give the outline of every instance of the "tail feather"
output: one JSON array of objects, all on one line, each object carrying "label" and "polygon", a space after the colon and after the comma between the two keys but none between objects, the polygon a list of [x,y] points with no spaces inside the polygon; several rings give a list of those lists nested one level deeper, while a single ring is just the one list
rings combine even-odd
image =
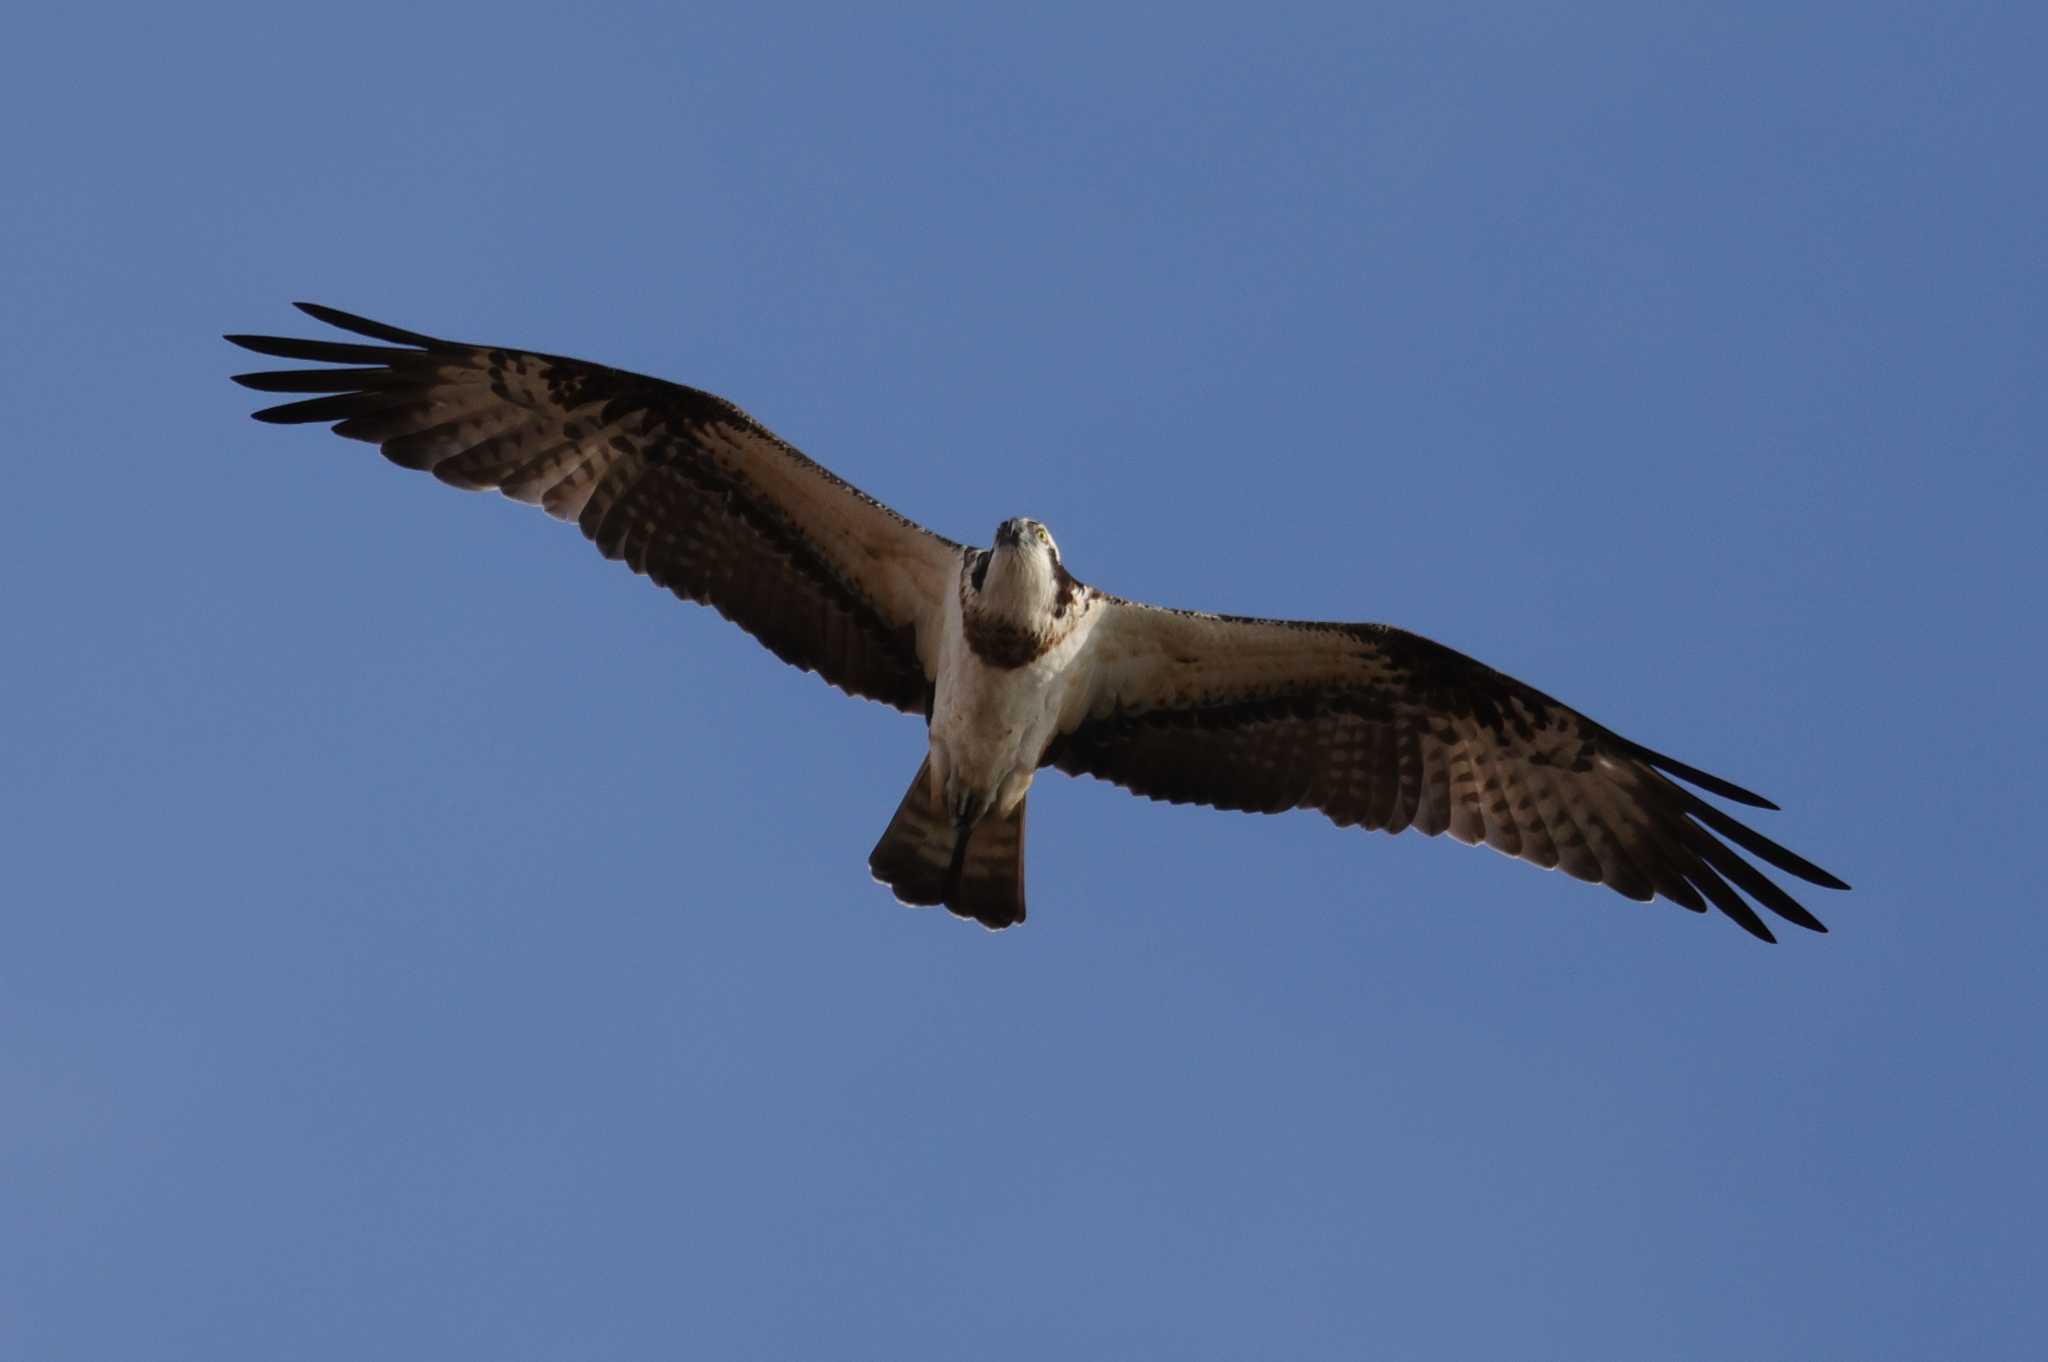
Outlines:
[{"label": "tail feather", "polygon": [[929,757],[918,772],[890,824],[869,858],[870,872],[907,905],[942,906],[995,930],[1022,922],[1026,917],[1023,872],[1025,806],[1022,802],[1007,818],[987,818],[963,831],[942,809],[929,790]]}]

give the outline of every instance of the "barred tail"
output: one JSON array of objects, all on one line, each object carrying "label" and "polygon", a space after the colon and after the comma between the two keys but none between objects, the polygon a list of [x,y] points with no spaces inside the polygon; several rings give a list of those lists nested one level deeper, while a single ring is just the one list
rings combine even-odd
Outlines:
[{"label": "barred tail", "polygon": [[930,789],[928,756],[868,861],[871,873],[904,903],[921,906],[944,905],[957,915],[974,919],[995,930],[1022,922],[1026,916],[1023,871],[1024,801],[1006,818],[987,818],[964,830],[943,812]]}]

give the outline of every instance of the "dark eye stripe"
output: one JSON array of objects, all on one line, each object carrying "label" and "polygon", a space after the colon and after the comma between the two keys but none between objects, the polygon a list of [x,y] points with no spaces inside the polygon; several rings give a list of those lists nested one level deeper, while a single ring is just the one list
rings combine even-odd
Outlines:
[{"label": "dark eye stripe", "polygon": [[986,575],[991,557],[991,552],[984,551],[977,554],[976,561],[971,573],[971,585],[976,592],[980,592],[983,588]]}]

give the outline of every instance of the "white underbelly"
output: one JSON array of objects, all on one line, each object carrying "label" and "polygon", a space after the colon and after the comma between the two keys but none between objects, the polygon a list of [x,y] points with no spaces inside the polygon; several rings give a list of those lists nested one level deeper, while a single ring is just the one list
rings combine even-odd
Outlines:
[{"label": "white underbelly", "polygon": [[990,667],[972,656],[937,684],[930,735],[936,793],[947,808],[957,814],[965,810],[1002,816],[1012,810],[1028,789],[1039,756],[1051,736],[1058,705],[1057,677],[1041,674],[1035,665],[1008,670]]},{"label": "white underbelly", "polygon": [[962,639],[949,638],[935,689],[930,731],[933,795],[949,813],[1005,816],[1026,796],[1042,753],[1057,732],[1061,708],[1078,672],[1086,630],[1080,630],[1038,660],[1013,669],[993,666],[974,655]]}]

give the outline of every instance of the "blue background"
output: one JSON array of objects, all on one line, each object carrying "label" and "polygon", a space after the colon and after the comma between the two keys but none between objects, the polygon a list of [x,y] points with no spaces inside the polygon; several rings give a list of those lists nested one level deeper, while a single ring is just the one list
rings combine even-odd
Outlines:
[{"label": "blue background", "polygon": [[[0,384],[9,486],[0,822],[0,1352],[10,1357],[2029,1357],[2042,1339],[2042,561],[2048,338],[2041,10],[1974,4],[1430,4],[1309,7],[122,7],[16,15],[0,65]],[[1049,773],[1032,804],[1030,924],[1001,936],[891,903],[863,861],[919,760],[918,721],[846,699],[624,572],[538,513],[399,473],[363,445],[252,424],[223,330],[313,334],[297,296],[455,337],[574,353],[710,387],[923,524],[976,543],[1013,513],[1046,519],[1081,577],[1135,598],[1221,611],[1394,621],[1476,654],[1636,738],[1780,799],[1757,824],[1858,886],[1806,897],[1835,930],[1766,949],[1725,921],[1626,900],[1451,842],[1170,808]]]}]

